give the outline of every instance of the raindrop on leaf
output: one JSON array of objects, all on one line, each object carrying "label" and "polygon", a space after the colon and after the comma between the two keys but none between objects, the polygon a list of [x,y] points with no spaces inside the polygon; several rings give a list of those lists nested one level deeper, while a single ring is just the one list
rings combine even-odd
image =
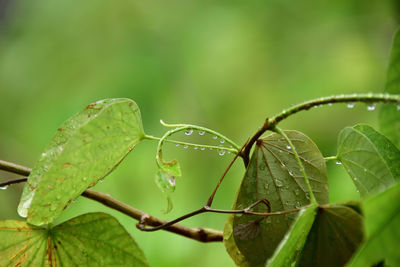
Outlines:
[{"label": "raindrop on leaf", "polygon": [[185,131],[186,136],[187,135],[191,135],[193,132],[193,130],[191,129],[187,129],[189,130]]},{"label": "raindrop on leaf", "polygon": [[199,135],[203,136],[205,133],[205,131],[201,131],[200,130]]},{"label": "raindrop on leaf", "polygon": [[1,190],[6,190],[8,187],[8,185],[0,187]]},{"label": "raindrop on leaf", "polygon": [[219,153],[220,157],[221,156],[225,155],[225,151],[224,150],[220,150]]},{"label": "raindrop on leaf", "polygon": [[291,150],[291,146],[288,145],[285,147],[289,150]]},{"label": "raindrop on leaf", "polygon": [[356,103],[349,103],[348,102],[347,107],[351,109],[354,108],[355,104]]},{"label": "raindrop on leaf", "polygon": [[342,163],[340,161],[336,161],[336,165],[341,165]]},{"label": "raindrop on leaf", "polygon": [[376,105],[377,104],[373,103],[369,105],[368,104],[367,109],[369,111],[374,111],[376,107]]},{"label": "raindrop on leaf", "polygon": [[225,143],[225,141],[226,140],[222,139],[220,141],[221,144]]}]

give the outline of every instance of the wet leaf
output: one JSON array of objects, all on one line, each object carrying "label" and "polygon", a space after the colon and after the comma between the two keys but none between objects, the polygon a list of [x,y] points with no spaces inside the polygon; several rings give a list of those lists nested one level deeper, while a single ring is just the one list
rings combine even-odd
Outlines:
[{"label": "wet leaf", "polygon": [[307,236],[314,222],[316,216],[317,206],[315,204],[303,209],[298,213],[298,217],[291,227],[289,231],[279,245],[274,254],[268,262],[267,265],[273,267],[290,266],[297,261],[297,257],[298,258],[306,241]]},{"label": "wet leaf", "polygon": [[[379,115],[379,123],[381,132],[386,136],[400,149],[400,106],[398,105],[387,104],[382,106]],[[400,31],[398,31],[394,39],[392,49],[388,71],[387,76],[387,80],[385,88],[385,92],[393,94],[400,94]]]},{"label": "wet leaf", "polygon": [[233,234],[233,227],[232,225],[234,217],[234,214],[229,214],[224,229],[223,238],[224,244],[228,253],[233,260],[235,262],[236,266],[243,267],[249,267],[250,265],[246,260],[245,258],[238,248],[235,242],[235,240]]},{"label": "wet leaf", "polygon": [[25,186],[17,212],[23,217],[27,217],[28,222],[34,225],[41,225],[52,222],[68,205],[70,201],[79,196],[84,190],[93,185],[113,171],[132,149],[144,136],[139,109],[134,101],[127,99],[106,99],[89,105],[83,110],[62,124],[45,149],[32,171]]},{"label": "wet leaf", "polygon": [[[262,199],[268,199],[271,205],[272,212],[298,208],[310,203],[307,187],[294,155],[293,150],[286,142],[284,138],[277,134],[273,134],[265,138],[258,140],[247,170],[238,193],[234,209],[243,209]],[[297,212],[284,215],[270,216],[261,220],[258,224],[254,224],[260,217],[236,214],[233,221],[233,235],[237,246],[251,266],[263,266],[265,262],[273,253],[292,223],[296,218]],[[317,147],[308,137],[298,131],[285,131],[296,148],[309,178],[315,196],[318,202],[323,204],[328,202],[328,190],[327,173],[325,161]],[[251,211],[268,212],[267,207],[260,203]]]},{"label": "wet leaf", "polygon": [[362,196],[382,191],[400,178],[400,152],[389,139],[379,133],[369,126],[364,124],[360,124],[353,127],[348,127],[342,130],[339,135],[338,148],[338,153],[337,158],[341,161],[343,166],[351,177],[358,190]]},{"label": "wet leaf", "polygon": [[10,220],[0,221],[0,266],[110,266],[148,266],[147,261],[142,252],[133,239],[117,220],[111,216],[103,213],[88,213],[72,219],[50,229],[36,227],[23,222]]},{"label": "wet leaf", "polygon": [[299,257],[299,260],[295,263],[299,266],[316,267],[324,266],[325,267],[341,267],[348,261],[359,246],[363,240],[362,221],[362,216],[355,210],[351,207],[343,205],[333,205],[323,205],[318,208],[317,215],[309,233],[305,244]]},{"label": "wet leaf", "polygon": [[400,242],[400,185],[398,182],[396,185],[366,200],[363,204],[363,209],[365,218],[366,240],[349,264],[348,267],[357,267],[370,266],[384,260],[385,266],[398,266],[400,262],[399,244]]}]

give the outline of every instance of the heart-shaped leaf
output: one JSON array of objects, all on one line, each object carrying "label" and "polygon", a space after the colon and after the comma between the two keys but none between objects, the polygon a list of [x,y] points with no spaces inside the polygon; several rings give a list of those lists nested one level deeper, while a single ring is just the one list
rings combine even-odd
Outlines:
[{"label": "heart-shaped leaf", "polygon": [[139,109],[135,102],[129,99],[106,99],[89,105],[83,110],[63,123],[45,149],[32,171],[25,186],[17,212],[23,217],[27,217],[28,222],[34,225],[40,225],[52,222],[68,205],[70,201],[76,198],[86,189],[96,183],[114,170],[114,169],[144,136]]},{"label": "heart-shaped leaf", "polygon": [[[272,212],[294,209],[310,204],[306,183],[293,152],[293,148],[289,146],[284,138],[276,133],[265,138],[258,140],[247,170],[238,193],[234,209],[243,209],[260,200],[267,199],[270,203]],[[271,216],[260,220],[260,217],[236,214],[233,221],[233,234],[237,247],[252,267],[264,265],[266,260],[271,256],[296,217],[296,212],[290,214]],[[325,160],[315,144],[305,135],[296,131],[285,131],[297,150],[310,182],[314,194],[318,202],[323,204],[328,202],[328,184]],[[252,209],[258,212],[267,212],[269,208],[260,204]]]},{"label": "heart-shaped leaf", "polygon": [[363,240],[362,221],[362,216],[354,209],[350,206],[333,204],[331,205],[323,205],[317,208],[317,215],[309,233],[305,244],[300,254],[298,261],[296,262],[297,266],[317,267],[321,266],[328,267],[341,267],[348,261],[359,246]]},{"label": "heart-shaped leaf", "polygon": [[0,266],[148,266],[147,261],[141,250],[133,239],[129,234],[119,223],[116,219],[109,215],[102,213],[88,213],[72,219],[50,229],[41,228],[29,225],[25,222],[9,220],[4,221],[0,221]]},{"label": "heart-shaped leaf", "polygon": [[[381,132],[386,136],[400,149],[400,112],[399,110],[400,106],[400,102],[398,106],[394,105],[383,105],[380,111],[379,116],[379,123]],[[388,71],[387,76],[387,80],[385,88],[385,92],[393,94],[400,94],[400,31],[398,31],[394,39],[392,49]]]},{"label": "heart-shaped leaf", "polygon": [[399,246],[400,240],[400,183],[397,183],[396,185],[366,200],[363,204],[363,208],[365,219],[365,226],[367,238],[365,242],[360,248],[348,266],[351,267],[356,267],[371,266],[382,261],[388,266],[399,266],[400,260]]},{"label": "heart-shaped leaf", "polygon": [[364,124],[360,124],[353,127],[348,127],[342,130],[339,135],[338,148],[338,153],[337,157],[351,177],[358,190],[362,196],[382,191],[400,178],[400,152],[389,139],[379,133],[369,126]]}]

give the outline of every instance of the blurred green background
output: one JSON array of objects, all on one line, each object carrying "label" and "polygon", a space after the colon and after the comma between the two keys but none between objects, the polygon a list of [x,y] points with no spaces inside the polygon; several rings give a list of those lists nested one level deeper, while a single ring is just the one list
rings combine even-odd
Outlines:
[{"label": "blurred green background", "polygon": [[[261,1],[118,1],[0,0],[0,158],[31,167],[48,141],[62,122],[91,102],[104,98],[123,97],[134,99],[140,105],[146,134],[161,136],[166,129],[159,124],[159,118],[171,123],[188,123],[201,125],[219,131],[242,145],[263,122],[266,116],[270,116],[291,105],[308,99],[334,94],[358,92],[381,92],[384,84],[392,37],[399,23],[399,6],[397,1],[368,0],[306,1],[273,0]],[[156,142],[143,141],[105,181],[95,186],[96,190],[109,193],[121,200],[161,218],[172,219],[202,206],[233,155],[218,156],[214,151],[197,151],[167,146],[164,156],[180,160],[184,176],[177,181],[177,189],[173,196],[174,211],[166,215],[161,212],[166,206],[166,202],[154,183]],[[234,266],[222,243],[204,244],[165,232],[143,233],[135,228],[136,221],[84,198],[80,198],[64,212],[59,222],[86,212],[104,211],[115,215],[137,241],[153,266]],[[337,135],[342,128],[362,121],[376,126],[376,112],[366,111],[365,105],[358,104],[352,110],[343,105],[318,108],[296,115],[281,124],[282,128],[302,130],[314,140],[326,156],[335,155]],[[357,198],[354,187],[341,167],[329,162],[331,201],[338,201]],[[227,177],[215,200],[215,207],[228,209],[232,205],[237,188],[243,175],[243,164],[238,162]],[[23,185],[16,185],[0,192],[0,219],[19,219],[16,210]],[[185,225],[223,229],[226,216],[218,214],[204,214],[184,221]],[[0,171],[1,182],[16,176]],[[212,142],[211,137],[195,137],[191,141]]]}]

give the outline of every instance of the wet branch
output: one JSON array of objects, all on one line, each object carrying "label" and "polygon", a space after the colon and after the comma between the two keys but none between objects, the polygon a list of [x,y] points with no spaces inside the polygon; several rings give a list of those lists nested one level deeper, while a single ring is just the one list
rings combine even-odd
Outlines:
[{"label": "wet branch", "polygon": [[[170,224],[162,229],[164,230],[202,242],[221,242],[223,239],[221,231],[205,228],[193,228],[184,226],[177,224],[172,225],[167,221],[155,217],[145,212],[135,208],[115,198],[108,194],[102,193],[89,189],[88,189],[82,193],[82,196],[96,201],[110,208],[117,210],[126,215],[138,221],[146,220],[146,225],[157,227],[157,226]],[[0,169],[12,173],[27,175],[30,173],[31,169],[20,165],[4,161],[0,161]],[[5,187],[10,185],[27,181],[27,177],[10,180],[0,183],[0,187]]]}]

